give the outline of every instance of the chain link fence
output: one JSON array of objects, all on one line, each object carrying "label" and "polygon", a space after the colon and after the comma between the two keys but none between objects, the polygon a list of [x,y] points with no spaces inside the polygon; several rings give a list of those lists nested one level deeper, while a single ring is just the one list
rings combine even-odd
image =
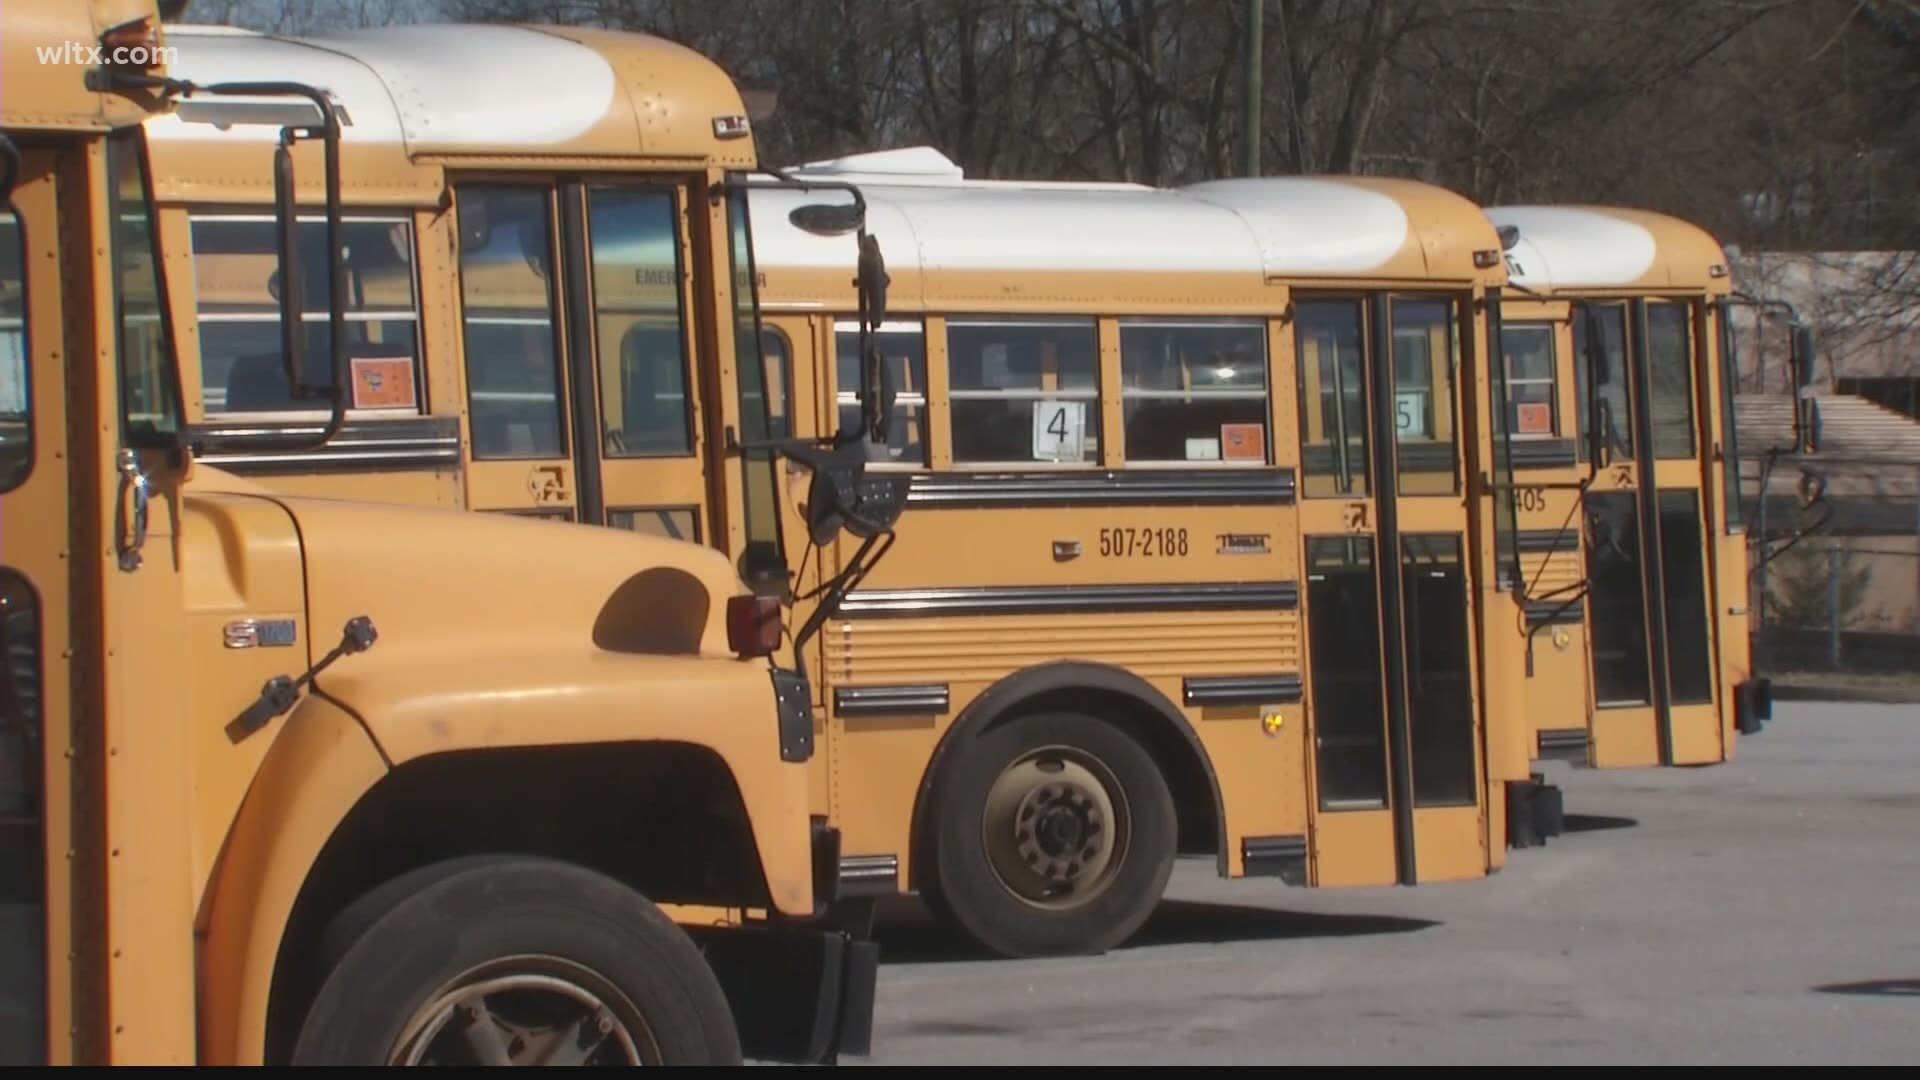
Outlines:
[{"label": "chain link fence", "polygon": [[1755,666],[1760,674],[1787,679],[1826,675],[1910,681],[1920,688],[1920,461],[1843,459],[1820,462],[1825,485],[1825,504],[1810,508],[1782,490],[1784,477],[1770,481],[1765,515],[1750,516],[1750,598]]},{"label": "chain link fence", "polygon": [[1859,673],[1920,673],[1920,538],[1809,538],[1764,567],[1764,593],[1757,581],[1754,602],[1756,663],[1763,672],[1827,671]]}]

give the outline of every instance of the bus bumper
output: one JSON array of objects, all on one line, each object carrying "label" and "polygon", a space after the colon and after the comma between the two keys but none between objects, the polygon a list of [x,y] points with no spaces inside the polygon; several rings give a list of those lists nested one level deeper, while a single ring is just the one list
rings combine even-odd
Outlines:
[{"label": "bus bumper", "polygon": [[835,1064],[840,1056],[870,1054],[879,949],[876,943],[856,941],[847,934],[810,928],[762,924],[737,927],[688,927],[719,981],[732,1009],[745,1059],[802,1064]]},{"label": "bus bumper", "polygon": [[1772,719],[1773,699],[1770,678],[1758,678],[1740,682],[1735,688],[1736,727],[1739,732],[1747,735],[1756,734]]}]

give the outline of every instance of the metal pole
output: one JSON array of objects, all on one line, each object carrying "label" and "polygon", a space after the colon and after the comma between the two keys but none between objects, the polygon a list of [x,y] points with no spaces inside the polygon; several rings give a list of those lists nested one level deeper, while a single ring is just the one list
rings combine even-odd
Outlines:
[{"label": "metal pole", "polygon": [[1757,555],[1761,560],[1758,570],[1758,617],[1755,625],[1762,625],[1766,622],[1768,599],[1768,569],[1765,561],[1767,537],[1768,493],[1770,471],[1764,458],[1760,467],[1757,485],[1756,520],[1753,531],[1749,536],[1749,557]]},{"label": "metal pole", "polygon": [[1840,606],[1839,602],[1840,586],[1840,545],[1832,544],[1828,551],[1829,586],[1828,590],[1829,612],[1829,654],[1830,666],[1836,670],[1840,667]]},{"label": "metal pole", "polygon": [[1245,66],[1243,96],[1243,136],[1242,143],[1243,173],[1249,177],[1261,176],[1261,113],[1263,48],[1262,20],[1264,0],[1248,0],[1248,30],[1245,49]]}]

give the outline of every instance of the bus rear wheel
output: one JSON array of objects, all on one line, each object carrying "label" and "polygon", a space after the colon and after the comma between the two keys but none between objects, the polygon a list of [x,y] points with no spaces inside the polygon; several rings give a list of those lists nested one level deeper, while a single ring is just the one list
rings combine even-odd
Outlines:
[{"label": "bus rear wheel", "polygon": [[1152,758],[1137,741],[1110,724],[1081,713],[1053,712],[1015,718],[957,746],[933,786],[925,853],[932,872],[920,891],[940,920],[993,953],[1011,957],[1104,952],[1127,941],[1153,913],[1170,875],[1178,834],[1172,795]]},{"label": "bus rear wheel", "polygon": [[292,1054],[294,1064],[455,1065],[623,1065],[740,1064],[742,1055],[730,1008],[716,979],[689,937],[648,900],[618,882],[579,866],[541,858],[484,858],[459,860],[409,873],[374,890],[341,914],[323,935],[322,950],[331,967],[309,1011]]}]

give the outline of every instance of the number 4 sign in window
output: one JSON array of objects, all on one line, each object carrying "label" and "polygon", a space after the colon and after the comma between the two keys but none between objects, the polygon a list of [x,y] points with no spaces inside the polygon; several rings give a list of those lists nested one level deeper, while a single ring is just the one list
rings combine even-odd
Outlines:
[{"label": "number 4 sign in window", "polygon": [[1078,462],[1084,460],[1085,401],[1040,400],[1033,403],[1033,456],[1036,461],[1059,462]]}]

